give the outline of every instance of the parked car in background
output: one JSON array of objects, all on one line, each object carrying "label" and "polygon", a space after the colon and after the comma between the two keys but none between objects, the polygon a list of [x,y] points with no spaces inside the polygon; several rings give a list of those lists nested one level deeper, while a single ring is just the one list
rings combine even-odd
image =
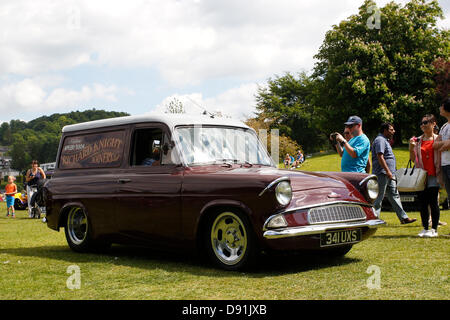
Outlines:
[{"label": "parked car in background", "polygon": [[22,192],[20,193],[16,193],[14,196],[14,208],[17,210],[26,210],[28,207],[28,201],[27,194],[26,192]]},{"label": "parked car in background", "polygon": [[151,114],[95,121],[67,126],[63,128],[54,175],[44,186],[47,226],[57,231],[63,226],[69,247],[78,253],[105,249],[112,243],[143,244],[166,250],[203,252],[218,266],[227,270],[237,270],[251,265],[260,252],[314,250],[326,256],[344,255],[357,243],[368,238],[385,222],[377,217],[372,205],[378,194],[378,183],[375,175],[334,172],[303,172],[277,169],[254,130],[241,122],[230,119],[170,114]]},{"label": "parked car in background", "polygon": [[[417,192],[399,192],[403,208],[408,211],[420,211],[420,204]],[[439,203],[440,207],[444,210],[448,210],[449,206],[448,197],[445,189],[439,189]],[[385,210],[392,210],[391,204],[385,196],[382,203],[382,208]]]}]

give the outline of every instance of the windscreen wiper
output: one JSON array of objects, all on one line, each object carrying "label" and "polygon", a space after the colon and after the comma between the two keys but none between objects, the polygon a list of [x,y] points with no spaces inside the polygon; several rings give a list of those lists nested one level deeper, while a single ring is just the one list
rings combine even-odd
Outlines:
[{"label": "windscreen wiper", "polygon": [[243,165],[240,166],[242,167],[245,163],[245,165],[249,165],[251,167],[254,165],[250,162],[246,160],[245,160]]}]

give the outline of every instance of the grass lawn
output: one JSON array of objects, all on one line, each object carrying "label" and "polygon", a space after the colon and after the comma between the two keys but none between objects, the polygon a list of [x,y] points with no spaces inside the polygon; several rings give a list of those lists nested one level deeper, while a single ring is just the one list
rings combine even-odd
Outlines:
[{"label": "grass lawn", "polygon": [[[66,244],[63,230],[59,233],[48,229],[46,225],[38,220],[27,219],[25,211],[19,211],[15,219],[5,217],[5,210],[1,209],[0,221],[0,299],[205,299],[393,299],[448,299],[450,295],[449,263],[450,259],[450,237],[444,237],[450,233],[450,226],[439,228],[440,238],[421,239],[416,236],[421,229],[420,224],[400,225],[394,213],[383,211],[382,216],[388,224],[378,230],[373,237],[356,245],[345,257],[331,261],[324,258],[311,258],[307,261],[300,256],[280,257],[265,256],[257,268],[249,272],[224,272],[205,264],[203,260],[186,256],[156,253],[144,248],[119,246],[113,246],[108,254],[79,254],[71,251]],[[68,266],[78,265],[80,271],[81,289],[68,290],[66,283],[71,274],[67,273]],[[367,273],[369,266],[377,266],[379,271],[380,289],[369,289],[366,284],[375,273]],[[443,211],[442,220],[450,221],[449,211]],[[419,218],[419,213],[410,213],[411,217]]]},{"label": "grass lawn", "polygon": [[[59,233],[49,229],[41,221],[28,219],[25,211],[18,211],[15,219],[5,217],[5,204],[0,202],[0,299],[200,299],[248,299],[252,300],[275,299],[448,299],[450,295],[449,263],[450,259],[450,236],[450,225],[439,229],[440,238],[422,239],[416,236],[421,229],[420,222],[409,225],[400,225],[395,214],[391,212],[382,212],[382,217],[388,225],[381,227],[373,237],[356,245],[345,257],[333,260],[322,258],[312,258],[306,259],[302,256],[277,257],[263,256],[257,267],[249,272],[226,272],[213,268],[200,259],[178,254],[163,254],[137,247],[113,246],[108,254],[79,254],[71,251],[67,246],[63,230]],[[81,285],[80,289],[69,290],[66,284],[71,274],[67,273],[68,267],[79,266]],[[370,288],[366,285],[378,274],[380,289]],[[309,160],[302,169],[314,164],[319,165],[324,157]],[[450,211],[443,211],[441,220],[450,222]],[[411,217],[419,218],[419,212],[408,212]],[[372,268],[378,269],[379,273],[367,273]]]},{"label": "grass lawn", "polygon": [[[335,153],[315,156],[311,158],[307,158],[303,165],[299,169],[303,171],[341,171],[341,159],[336,151]],[[393,151],[396,158],[397,168],[404,167],[408,164],[409,158],[409,152],[408,147],[404,147],[400,148],[394,148]],[[279,164],[279,168],[284,168],[283,163]],[[371,158],[371,152],[370,154],[370,160]]]}]

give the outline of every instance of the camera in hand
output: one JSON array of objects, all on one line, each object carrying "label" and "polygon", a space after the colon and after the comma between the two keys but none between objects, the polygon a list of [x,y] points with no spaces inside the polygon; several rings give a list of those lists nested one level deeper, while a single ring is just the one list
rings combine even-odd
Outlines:
[{"label": "camera in hand", "polygon": [[332,142],[332,144],[333,146],[337,144],[337,142],[336,138],[338,134],[339,133],[335,132],[330,134],[330,139]]},{"label": "camera in hand", "polygon": [[[334,132],[330,134],[330,140],[333,147],[335,147],[338,143],[337,139],[336,139],[338,134],[339,134],[338,132]],[[341,142],[340,143],[341,147],[344,147],[345,143],[345,141]]]}]

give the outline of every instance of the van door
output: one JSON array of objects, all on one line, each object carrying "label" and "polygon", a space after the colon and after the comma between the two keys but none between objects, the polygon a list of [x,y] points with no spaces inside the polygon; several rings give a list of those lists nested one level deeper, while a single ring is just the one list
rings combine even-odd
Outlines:
[{"label": "van door", "polygon": [[183,174],[182,167],[177,165],[170,154],[170,138],[168,128],[162,124],[147,125],[137,125],[132,129],[128,166],[120,175],[117,180],[119,185],[117,215],[118,229],[121,234],[133,239],[147,240],[168,245],[181,236],[181,185]]}]

